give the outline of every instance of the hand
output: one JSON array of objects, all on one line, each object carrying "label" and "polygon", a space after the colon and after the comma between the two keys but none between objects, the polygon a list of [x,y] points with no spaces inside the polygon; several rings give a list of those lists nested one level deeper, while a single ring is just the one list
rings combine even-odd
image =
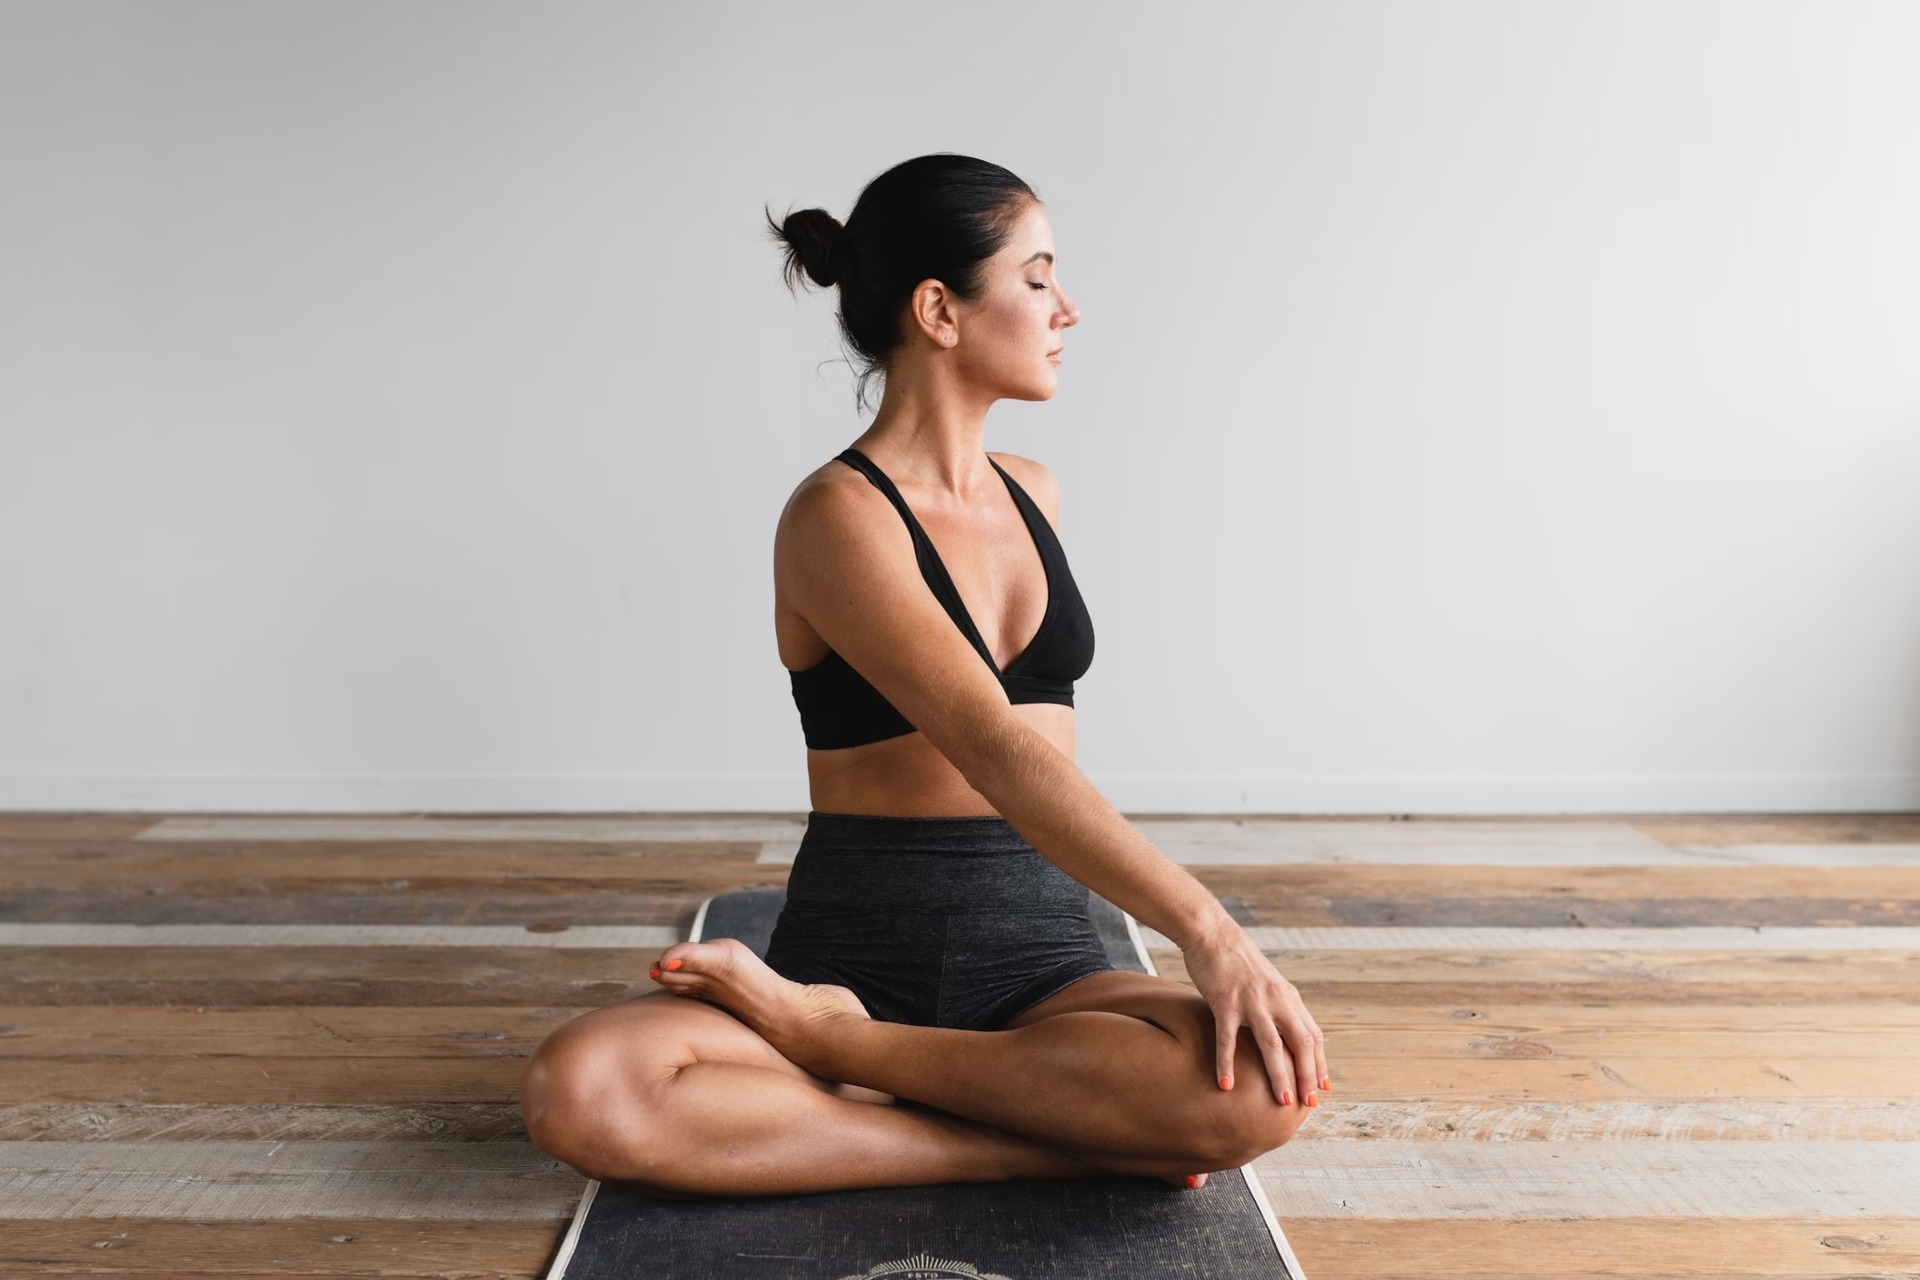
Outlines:
[{"label": "hand", "polygon": [[1238,923],[1228,919],[1182,948],[1188,974],[1215,1014],[1217,1079],[1223,1089],[1231,1088],[1237,1036],[1242,1025],[1250,1031],[1262,1055],[1274,1097],[1284,1105],[1287,1096],[1302,1104],[1314,1089],[1330,1089],[1323,1034],[1307,1010],[1296,987],[1279,973]]}]

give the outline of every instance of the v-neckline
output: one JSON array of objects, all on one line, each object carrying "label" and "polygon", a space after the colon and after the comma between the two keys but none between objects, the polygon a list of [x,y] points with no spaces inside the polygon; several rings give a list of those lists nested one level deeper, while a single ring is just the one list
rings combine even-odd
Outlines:
[{"label": "v-neckline", "polygon": [[1056,602],[1056,594],[1051,565],[1034,523],[1037,508],[1029,513],[1030,499],[1022,501],[1025,496],[1011,476],[989,456],[988,462],[1001,477],[1028,531],[1041,562],[1046,589],[1046,601],[1040,624],[1025,646],[1002,668],[996,667],[991,652],[930,536],[914,515],[904,497],[882,469],[858,449],[850,446],[844,451],[857,457],[883,482],[884,488],[915,534],[925,543],[934,568],[944,582],[959,615],[955,620],[964,634],[999,678],[1004,679],[1013,673],[1032,652],[1052,621]]}]

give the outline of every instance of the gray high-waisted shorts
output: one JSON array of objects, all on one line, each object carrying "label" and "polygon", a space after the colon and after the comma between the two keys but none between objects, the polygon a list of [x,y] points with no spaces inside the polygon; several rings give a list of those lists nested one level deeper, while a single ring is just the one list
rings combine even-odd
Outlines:
[{"label": "gray high-waisted shorts", "polygon": [[842,985],[853,990],[873,1018],[883,1021],[978,1030],[1000,1030],[1018,1014],[1082,978],[1113,968],[1088,913],[1089,890],[1057,867],[999,816],[906,817],[812,812],[787,882],[785,906],[778,917],[765,958],[770,967],[793,981]]}]

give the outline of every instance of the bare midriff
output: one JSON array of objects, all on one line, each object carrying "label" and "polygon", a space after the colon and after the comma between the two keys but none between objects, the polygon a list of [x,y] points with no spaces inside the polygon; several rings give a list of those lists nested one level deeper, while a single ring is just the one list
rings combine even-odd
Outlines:
[{"label": "bare midriff", "polygon": [[[807,751],[811,808],[820,812],[906,816],[991,816],[998,812],[922,733],[917,732],[853,747]],[[1029,703],[1012,706],[1012,711],[1035,728],[1071,760],[1075,750],[1074,708],[1054,703]]]}]

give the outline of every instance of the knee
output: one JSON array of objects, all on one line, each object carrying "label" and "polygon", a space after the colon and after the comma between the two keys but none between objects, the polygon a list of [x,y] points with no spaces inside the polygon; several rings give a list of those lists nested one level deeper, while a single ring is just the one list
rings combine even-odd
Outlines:
[{"label": "knee", "polygon": [[1223,1168],[1243,1166],[1288,1142],[1303,1123],[1308,1109],[1297,1100],[1291,1106],[1282,1106],[1269,1085],[1266,1071],[1257,1065],[1241,1064],[1237,1066],[1233,1089],[1223,1091],[1212,1085],[1217,1096],[1205,1130],[1211,1143],[1209,1154],[1220,1163],[1212,1167]]},{"label": "knee", "polygon": [[1232,1090],[1218,1088],[1213,1015],[1201,1000],[1188,1007],[1188,1023],[1176,1033],[1188,1049],[1192,1069],[1200,1084],[1200,1095],[1191,1114],[1190,1127],[1211,1170],[1241,1166],[1288,1142],[1304,1122],[1308,1112],[1296,1088],[1292,1105],[1281,1106],[1277,1091],[1271,1084],[1264,1058],[1247,1030],[1242,1029],[1235,1053]]},{"label": "knee", "polygon": [[636,1158],[652,1148],[644,1133],[652,1128],[649,1102],[645,1090],[636,1086],[632,1063],[619,1061],[610,1044],[589,1035],[567,1033],[564,1028],[549,1035],[534,1050],[520,1078],[519,1103],[527,1133],[534,1146],[591,1178],[640,1180],[643,1171],[636,1167]]}]

